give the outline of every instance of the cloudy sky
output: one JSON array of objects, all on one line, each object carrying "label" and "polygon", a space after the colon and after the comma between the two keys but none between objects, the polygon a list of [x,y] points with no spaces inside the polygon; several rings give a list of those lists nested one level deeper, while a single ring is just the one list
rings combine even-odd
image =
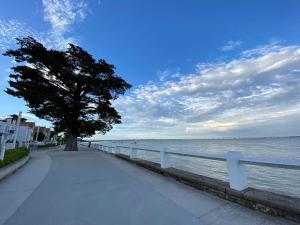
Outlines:
[{"label": "cloudy sky", "polygon": [[[221,0],[201,1],[192,0],[188,1],[118,0],[32,0],[24,2],[13,0],[2,3],[0,11],[0,51],[15,47],[14,38],[28,35],[33,36],[50,48],[65,49],[69,42],[81,45],[97,58],[103,58],[117,67],[117,73],[134,86],[125,96],[119,98],[114,104],[123,116],[123,124],[116,126],[107,136],[95,135],[93,139],[184,138],[248,137],[300,135],[300,26],[299,1],[284,0],[274,1],[225,1]],[[29,114],[24,102],[7,95],[3,91],[7,86],[9,68],[15,64],[11,59],[1,56],[0,74],[0,117],[22,110],[29,119],[38,121],[33,115]],[[49,125],[46,121],[39,120],[39,123]]]}]

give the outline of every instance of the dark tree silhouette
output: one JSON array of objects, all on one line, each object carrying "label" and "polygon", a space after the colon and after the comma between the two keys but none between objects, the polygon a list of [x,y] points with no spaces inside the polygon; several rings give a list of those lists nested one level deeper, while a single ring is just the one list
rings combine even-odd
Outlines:
[{"label": "dark tree silhouette", "polygon": [[[17,114],[14,114],[10,115],[10,118],[15,121],[19,120],[18,119],[18,115]],[[20,122],[25,122],[28,120],[25,118],[21,117],[20,120]]]},{"label": "dark tree silhouette", "polygon": [[37,133],[35,133],[34,138],[35,141],[36,139],[36,135],[38,135],[37,140],[37,141],[41,141],[41,142],[45,140],[45,134],[41,132]]},{"label": "dark tree silhouette", "polygon": [[84,137],[93,135],[97,131],[105,133],[112,129],[112,125],[121,123],[121,117],[112,105],[112,101],[132,86],[115,74],[115,67],[109,64],[104,60],[96,60],[87,52],[77,45],[70,44],[66,51],[61,51],[48,49],[31,37],[17,39],[18,49],[14,50],[8,50],[3,55],[13,57],[19,65],[11,68],[15,72],[10,75],[9,85],[11,86],[5,90],[10,95],[22,98],[26,101],[31,113],[35,114],[37,117],[52,121],[56,132],[64,132],[67,137],[67,142],[65,150],[77,150],[77,137]]}]

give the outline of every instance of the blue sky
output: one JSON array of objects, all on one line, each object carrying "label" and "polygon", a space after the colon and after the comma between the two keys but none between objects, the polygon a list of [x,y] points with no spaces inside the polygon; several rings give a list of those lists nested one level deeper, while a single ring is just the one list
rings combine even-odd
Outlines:
[{"label": "blue sky", "polygon": [[[93,138],[117,139],[136,138],[197,138],[275,136],[300,135],[299,123],[300,119],[300,27],[299,1],[282,0],[274,1],[211,1],[188,1],[88,0],[31,0],[25,1],[12,0],[2,3],[0,11],[0,51],[14,47],[14,37],[32,35],[50,48],[64,49],[69,42],[79,44],[97,58],[103,58],[117,67],[117,73],[134,86],[125,96],[116,101],[115,105],[123,117],[123,124],[116,126],[107,136],[97,135]],[[6,88],[9,69],[14,63],[8,58],[0,56],[1,61],[0,68],[1,73],[0,86],[0,116],[5,116],[21,110],[32,120],[38,120],[29,114],[23,101],[7,95],[2,91]],[[39,120],[40,124],[51,125],[45,121]]]}]

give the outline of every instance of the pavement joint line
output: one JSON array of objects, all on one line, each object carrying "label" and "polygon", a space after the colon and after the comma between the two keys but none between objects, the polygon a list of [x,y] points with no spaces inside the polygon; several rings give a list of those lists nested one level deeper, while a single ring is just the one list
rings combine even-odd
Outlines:
[{"label": "pavement joint line", "polygon": [[199,219],[209,214],[213,211],[215,211],[224,207],[228,205],[230,205],[230,203],[225,203],[223,206],[223,204],[215,208],[210,209],[210,210],[202,215],[201,215],[196,218],[200,218]]}]

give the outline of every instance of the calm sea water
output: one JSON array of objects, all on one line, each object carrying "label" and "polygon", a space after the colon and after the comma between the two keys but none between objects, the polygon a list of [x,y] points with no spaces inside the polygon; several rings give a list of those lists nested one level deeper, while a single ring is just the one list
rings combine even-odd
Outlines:
[{"label": "calm sea water", "polygon": [[[167,147],[171,149],[183,151],[187,150],[190,151],[212,153],[222,153],[230,151],[241,151],[244,155],[283,159],[300,159],[300,137],[287,137],[283,138],[269,138],[235,139],[208,139],[186,140],[138,140],[134,141],[130,140],[118,141],[99,141],[98,143],[111,145],[115,144],[123,146],[129,146],[134,145],[138,147],[154,149],[159,149]],[[300,197],[300,170],[296,170],[272,168],[257,166],[247,165],[248,185],[252,187],[291,196]],[[189,171],[195,173],[219,179],[224,181],[228,181],[228,177],[226,167],[226,162],[222,162],[203,159],[197,159],[186,157],[172,156],[171,161],[173,167]],[[137,157],[156,162],[159,162],[159,154],[141,151],[139,151]],[[123,148],[121,152],[128,155],[128,149]]]}]

